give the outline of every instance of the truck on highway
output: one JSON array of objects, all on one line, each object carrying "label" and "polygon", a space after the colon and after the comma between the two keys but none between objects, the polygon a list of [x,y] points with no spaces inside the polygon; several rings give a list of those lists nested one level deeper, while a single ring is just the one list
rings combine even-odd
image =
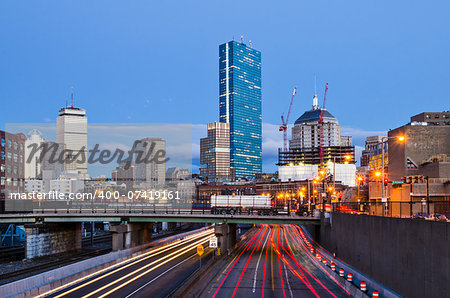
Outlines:
[{"label": "truck on highway", "polygon": [[260,215],[277,215],[277,209],[273,207],[273,203],[271,197],[267,196],[257,195],[211,195],[211,213],[214,214],[251,214],[256,213]]}]

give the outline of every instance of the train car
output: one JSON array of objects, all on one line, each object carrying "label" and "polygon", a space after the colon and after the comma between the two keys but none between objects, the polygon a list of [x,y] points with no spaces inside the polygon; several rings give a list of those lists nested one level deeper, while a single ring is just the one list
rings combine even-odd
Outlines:
[{"label": "train car", "polygon": [[262,215],[276,215],[277,213],[276,208],[273,208],[273,203],[271,197],[267,196],[249,195],[212,195],[211,198],[211,210],[212,214],[254,214],[254,213]]}]

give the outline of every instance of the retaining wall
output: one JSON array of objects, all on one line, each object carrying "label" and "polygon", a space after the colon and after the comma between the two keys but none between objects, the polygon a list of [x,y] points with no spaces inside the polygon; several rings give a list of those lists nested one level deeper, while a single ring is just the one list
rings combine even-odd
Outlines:
[{"label": "retaining wall", "polygon": [[391,218],[374,216],[332,213],[329,218],[322,218],[320,229],[320,244],[332,253],[336,252],[337,256],[352,266],[403,296],[412,297],[446,297],[450,291],[450,223],[400,218]]}]

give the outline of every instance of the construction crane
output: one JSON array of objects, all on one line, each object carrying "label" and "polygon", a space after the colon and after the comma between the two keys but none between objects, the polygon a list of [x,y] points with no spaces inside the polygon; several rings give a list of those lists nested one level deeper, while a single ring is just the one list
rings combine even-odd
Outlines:
[{"label": "construction crane", "polygon": [[320,150],[320,167],[323,168],[324,166],[324,124],[323,117],[326,106],[326,99],[328,88],[328,83],[326,83],[324,95],[324,98],[322,107],[319,112],[319,119],[318,123],[320,127],[320,142],[319,146]]},{"label": "construction crane", "polygon": [[282,124],[280,125],[279,130],[283,132],[283,151],[287,152],[287,127],[290,114],[293,103],[294,97],[296,93],[296,87],[294,87],[294,88],[290,102],[286,118],[286,120],[282,114],[281,118]]}]

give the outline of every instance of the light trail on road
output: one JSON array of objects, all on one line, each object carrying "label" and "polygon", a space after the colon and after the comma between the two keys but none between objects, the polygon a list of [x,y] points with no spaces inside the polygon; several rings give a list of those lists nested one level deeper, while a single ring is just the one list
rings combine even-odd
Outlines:
[{"label": "light trail on road", "polygon": [[[214,232],[210,229],[183,238],[162,246],[154,248],[149,251],[118,263],[96,271],[76,280],[46,292],[36,297],[43,297],[47,296],[58,297],[68,296],[73,297],[90,297],[95,295],[97,297],[104,297],[122,289],[121,294],[126,293],[125,296],[133,292],[137,293],[136,288],[143,289],[141,283],[152,283],[166,274],[172,269],[185,263],[193,262],[193,257],[191,253],[187,257],[183,257],[190,252],[195,252],[195,248],[199,245],[209,241]],[[151,273],[157,269],[157,277],[151,276]],[[166,269],[162,275],[159,269]],[[139,286],[134,286],[133,282],[138,282]],[[119,286],[116,284],[122,282]],[[167,270],[165,266],[169,266]],[[151,282],[147,281],[151,278]],[[127,287],[127,290],[122,288]]]},{"label": "light trail on road", "polygon": [[[256,297],[260,296],[291,297],[303,296],[308,297],[349,297],[348,293],[338,281],[322,270],[318,261],[305,250],[306,245],[296,225],[261,225],[254,230],[253,235],[242,242],[237,252],[237,256],[222,274],[217,278],[221,282],[212,284],[213,297]],[[212,297],[207,294],[200,297]],[[272,270],[267,270],[270,265]]]}]

